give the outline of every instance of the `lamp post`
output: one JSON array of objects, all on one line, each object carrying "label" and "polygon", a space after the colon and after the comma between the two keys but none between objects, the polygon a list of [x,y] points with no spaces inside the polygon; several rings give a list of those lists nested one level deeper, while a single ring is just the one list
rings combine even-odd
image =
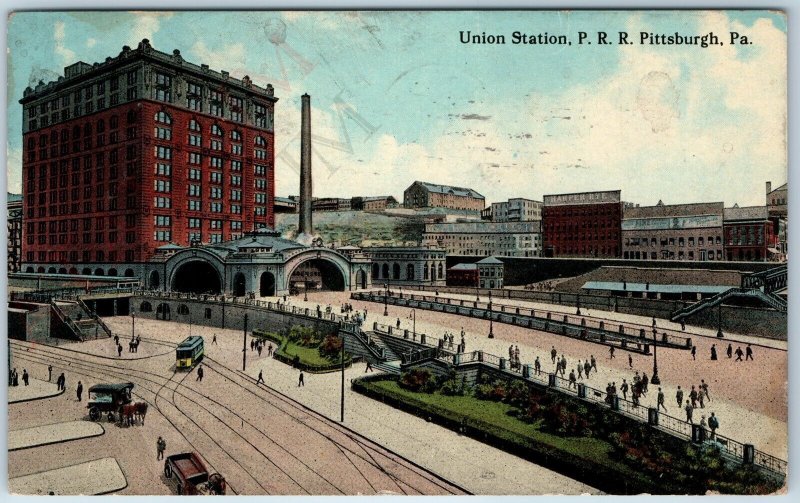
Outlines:
[{"label": "lamp post", "polygon": [[492,292],[490,288],[489,293],[489,300],[488,304],[490,323],[488,338],[490,339],[494,338],[493,329],[492,305]]},{"label": "lamp post", "polygon": [[413,326],[412,330],[413,334],[413,340],[416,340],[416,331],[415,326],[416,328],[416,322],[415,309],[412,309],[411,313],[412,313],[413,322]]},{"label": "lamp post", "polygon": [[722,302],[721,299],[718,305],[718,330],[716,336],[719,338],[723,338],[722,325]]},{"label": "lamp post", "polygon": [[576,297],[576,315],[580,316],[581,315],[580,304],[580,298],[579,293]]},{"label": "lamp post", "polygon": [[136,339],[135,338],[135,313],[132,309],[130,314],[132,319],[132,340]]},{"label": "lamp post", "polygon": [[340,331],[342,342],[342,347],[340,351],[341,377],[341,392],[340,415],[340,422],[344,423],[344,414],[345,400],[344,396],[345,390],[345,361],[344,357],[345,343],[344,334]]},{"label": "lamp post", "polygon": [[660,385],[660,378],[658,377],[657,356],[657,329],[653,326],[653,346],[654,360],[652,378],[651,376],[650,382],[655,385]]},{"label": "lamp post", "polygon": [[308,287],[308,281],[304,281],[304,301],[308,301],[307,293]]},{"label": "lamp post", "polygon": [[388,278],[387,281],[384,285],[385,289],[384,304],[384,311],[383,315],[388,317],[388,297],[389,293]]}]

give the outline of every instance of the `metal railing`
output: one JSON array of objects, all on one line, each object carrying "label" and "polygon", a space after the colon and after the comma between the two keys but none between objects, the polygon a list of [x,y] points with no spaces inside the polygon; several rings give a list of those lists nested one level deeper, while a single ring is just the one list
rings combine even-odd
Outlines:
[{"label": "metal railing", "polygon": [[50,303],[51,308],[61,322],[68,326],[77,338],[82,341],[86,339],[85,338],[83,332],[79,326],[69,317],[64,313],[54,300],[51,300]]}]

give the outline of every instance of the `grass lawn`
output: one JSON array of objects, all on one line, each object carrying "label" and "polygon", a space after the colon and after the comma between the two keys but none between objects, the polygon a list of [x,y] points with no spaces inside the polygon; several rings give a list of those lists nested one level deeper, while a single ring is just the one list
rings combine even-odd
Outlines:
[{"label": "grass lawn", "polygon": [[[332,360],[320,356],[319,351],[317,347],[304,347],[284,339],[284,342],[281,346],[278,351],[285,356],[291,359],[298,355],[301,363],[313,366],[329,366],[333,364],[337,364],[341,361],[337,358]],[[348,363],[348,358],[345,354],[345,362]]]},{"label": "grass lawn", "polygon": [[435,393],[413,392],[403,388],[394,380],[378,380],[364,383],[365,385],[402,398],[412,403],[424,404],[446,411],[490,424],[498,429],[489,432],[523,445],[540,444],[575,455],[581,458],[594,461],[627,475],[641,477],[640,473],[634,471],[628,466],[620,462],[609,459],[610,445],[602,439],[579,437],[563,437],[540,431],[538,423],[528,423],[508,414],[516,408],[504,403],[478,399],[472,396],[451,396]]}]

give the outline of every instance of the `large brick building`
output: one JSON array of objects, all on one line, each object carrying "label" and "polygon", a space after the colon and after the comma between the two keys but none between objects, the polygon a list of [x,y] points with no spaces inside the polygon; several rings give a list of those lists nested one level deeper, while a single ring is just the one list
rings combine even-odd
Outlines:
[{"label": "large brick building", "polygon": [[274,158],[273,111],[276,100],[271,86],[259,87],[246,76],[240,80],[183,59],[178,49],[169,54],[154,50],[145,38],[135,50],[125,46],[117,56],[91,65],[80,61],[67,67],[63,78],[25,90],[23,99],[23,200],[25,221],[23,251],[24,271],[117,274],[133,275],[138,264],[148,261],[159,247],[169,244],[216,243],[240,237],[245,232],[274,224]]},{"label": "large brick building", "polygon": [[781,255],[778,250],[779,238],[775,222],[769,218],[768,206],[742,207],[735,206],[724,210],[724,237],[726,257],[728,261],[764,261],[777,259]]},{"label": "large brick building", "polygon": [[704,261],[723,260],[723,202],[665,205],[661,201],[654,206],[624,208],[622,224],[623,259]]},{"label": "large brick building", "polygon": [[505,222],[488,222],[484,221],[468,222],[452,222],[426,223],[422,238],[422,244],[428,246],[435,246],[445,249],[448,255],[476,256],[536,257],[541,256],[541,220]]},{"label": "large brick building", "polygon": [[621,256],[621,225],[622,213],[621,190],[609,191],[551,195],[544,195],[542,214],[543,252],[546,257],[590,257],[617,258]]},{"label": "large brick building", "polygon": [[442,208],[479,213],[485,209],[485,197],[472,189],[452,186],[435,184],[427,182],[416,181],[404,191],[404,208]]}]

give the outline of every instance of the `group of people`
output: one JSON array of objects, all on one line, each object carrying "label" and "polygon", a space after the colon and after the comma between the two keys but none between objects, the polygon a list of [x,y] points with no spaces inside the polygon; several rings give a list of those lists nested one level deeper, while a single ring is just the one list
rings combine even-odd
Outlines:
[{"label": "group of people", "polygon": [[[251,338],[250,349],[252,351],[256,351],[260,357],[264,347],[265,340],[261,339]],[[267,356],[272,358],[273,352],[273,347],[271,342],[269,342],[267,348]]]},{"label": "group of people", "polygon": [[[19,376],[18,372],[16,368],[9,370],[9,381],[8,385],[15,387],[19,385]],[[24,385],[27,386],[29,385],[29,375],[26,369],[23,369],[22,378]]]},{"label": "group of people", "polygon": [[[455,335],[451,332],[445,331],[442,339],[443,341],[443,345],[446,345],[448,349],[454,349],[455,341]],[[460,342],[455,349],[457,353],[464,353],[466,344],[465,341],[465,332],[462,326],[460,337]]]},{"label": "group of people", "polygon": [[543,291],[552,291],[554,288],[552,281],[544,281],[542,282],[526,285],[525,290]]},{"label": "group of people", "polygon": [[[590,358],[585,360],[583,363],[579,359],[577,364],[576,369],[570,370],[569,379],[569,387],[577,387],[577,379],[588,379],[591,371],[593,370],[597,373],[597,363],[594,355],[590,355]],[[556,358],[557,372],[559,367],[561,375],[563,376],[566,370],[567,363],[565,355],[562,354],[561,359]],[[551,351],[551,355],[555,347]],[[577,370],[577,376],[575,371],[575,370]]]},{"label": "group of people", "polygon": [[138,351],[138,347],[140,343],[141,339],[141,338],[140,334],[134,338],[133,337],[129,343],[129,352],[133,353],[137,353]]},{"label": "group of people", "polygon": [[510,366],[511,370],[517,370],[521,368],[520,355],[520,351],[518,346],[510,345],[508,350]]},{"label": "group of people", "polygon": [[[731,343],[729,343],[726,350],[726,355],[728,359],[732,359],[734,354],[736,355],[735,361],[743,361],[743,355],[745,357],[744,361],[750,360],[754,361],[752,345],[747,344],[744,352],[740,346],[734,351]],[[710,351],[710,360],[718,360],[716,345],[712,344]],[[693,359],[696,359],[696,347],[692,346],[692,355]]]}]

